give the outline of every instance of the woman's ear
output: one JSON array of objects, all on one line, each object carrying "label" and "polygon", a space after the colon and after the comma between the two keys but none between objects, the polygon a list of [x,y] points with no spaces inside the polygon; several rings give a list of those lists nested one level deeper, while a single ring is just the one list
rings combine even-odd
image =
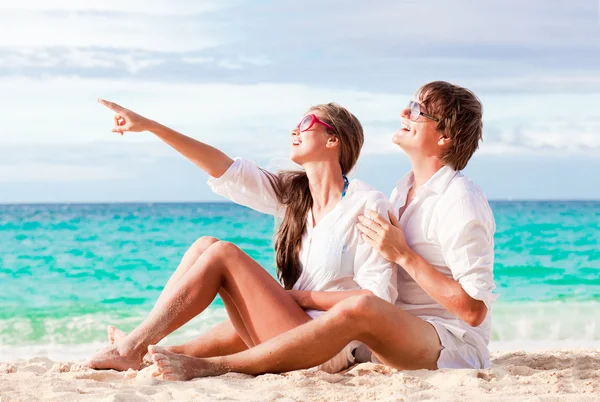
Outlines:
[{"label": "woman's ear", "polygon": [[329,137],[327,142],[326,145],[329,148],[334,148],[338,146],[339,146],[339,139],[337,136],[333,136],[333,135]]}]

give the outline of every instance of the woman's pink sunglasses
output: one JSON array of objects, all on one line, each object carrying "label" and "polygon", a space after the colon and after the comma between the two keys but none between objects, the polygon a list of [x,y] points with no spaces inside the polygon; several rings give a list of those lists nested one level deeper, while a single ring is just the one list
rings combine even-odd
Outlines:
[{"label": "woman's pink sunglasses", "polygon": [[313,114],[309,114],[304,117],[300,122],[297,127],[297,129],[301,132],[307,131],[308,130],[313,127],[315,123],[319,124],[331,130],[335,131],[334,127],[320,120],[317,116]]}]

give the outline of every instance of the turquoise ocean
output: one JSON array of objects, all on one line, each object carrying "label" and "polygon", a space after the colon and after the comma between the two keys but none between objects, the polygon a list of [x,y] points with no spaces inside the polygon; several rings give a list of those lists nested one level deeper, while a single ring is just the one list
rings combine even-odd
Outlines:
[{"label": "turquoise ocean", "polygon": [[[234,242],[274,275],[274,255],[271,242],[275,227],[273,218],[231,203],[172,203],[168,204],[104,204],[0,205],[0,361],[43,355],[62,360],[87,356],[106,342],[106,324],[112,324],[129,331],[145,317],[186,250],[198,237],[209,235]],[[491,202],[497,223],[495,276],[499,298],[493,309],[493,331],[491,349],[539,349],[547,347],[600,347],[600,201],[532,201],[514,202]],[[205,312],[165,340],[170,344],[187,340],[225,319],[226,313],[219,299]]]}]

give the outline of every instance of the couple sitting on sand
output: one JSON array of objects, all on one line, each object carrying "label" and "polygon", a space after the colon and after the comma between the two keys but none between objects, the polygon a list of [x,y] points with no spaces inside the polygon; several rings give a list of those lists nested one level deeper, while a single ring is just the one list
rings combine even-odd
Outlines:
[{"label": "couple sitting on sand", "polygon": [[[408,156],[413,169],[394,187],[390,199],[363,182],[346,178],[358,160],[364,138],[360,121],[346,109],[333,103],[311,107],[291,133],[291,159],[303,167],[302,171],[271,173],[244,159],[232,159],[219,150],[188,137],[111,102],[99,101],[116,113],[114,133],[150,131],[209,174],[211,189],[235,202],[281,219],[275,241],[277,272],[283,287],[261,266],[234,244],[203,236],[189,248],[146,319],[129,334],[109,326],[112,344],[82,364],[94,369],[138,370],[147,352],[163,379],[180,380],[238,372],[250,374],[273,373],[316,367],[336,373],[357,362],[373,361],[400,369],[479,368],[489,367],[488,345],[491,328],[491,306],[494,300],[493,261],[494,217],[482,189],[461,174],[482,139],[482,104],[471,91],[445,82],[433,82],[422,86],[401,113],[402,125],[392,139]],[[185,345],[162,347],[153,345],[206,309],[218,294],[222,298],[230,319]]]}]

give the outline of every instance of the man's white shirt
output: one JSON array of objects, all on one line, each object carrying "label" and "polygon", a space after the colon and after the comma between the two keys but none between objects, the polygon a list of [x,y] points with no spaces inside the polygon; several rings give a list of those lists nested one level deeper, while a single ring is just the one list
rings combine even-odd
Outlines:
[{"label": "man's white shirt", "polygon": [[[491,292],[495,287],[493,276],[495,223],[493,213],[482,190],[467,177],[448,166],[444,166],[419,189],[399,220],[404,231],[408,246],[444,275],[459,282],[468,295],[477,300],[483,301],[488,309],[487,317],[479,327],[472,327],[448,311],[428,295],[403,268],[399,268],[397,280],[398,297],[395,304],[400,308],[423,319],[441,325],[454,335],[477,350],[481,364],[485,367],[489,366],[489,352],[487,346],[489,342],[491,330],[491,307],[497,296]],[[414,177],[411,171],[399,181],[390,198],[396,217],[405,204],[408,192],[413,184]]]}]

